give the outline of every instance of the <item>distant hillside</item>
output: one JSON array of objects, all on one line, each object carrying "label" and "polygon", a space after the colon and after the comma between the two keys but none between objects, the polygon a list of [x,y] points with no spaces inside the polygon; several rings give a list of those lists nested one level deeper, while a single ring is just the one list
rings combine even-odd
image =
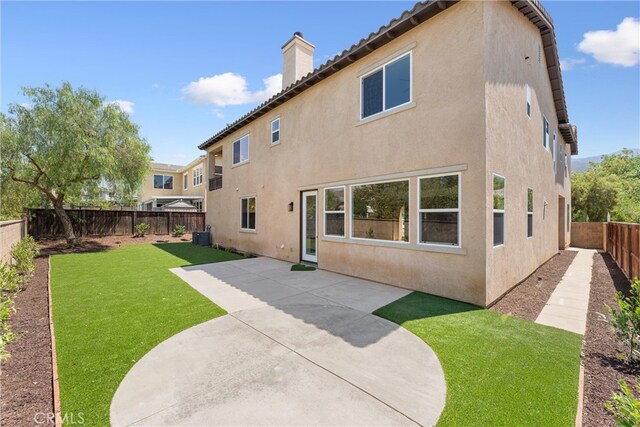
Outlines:
[{"label": "distant hillside", "polygon": [[[572,158],[571,162],[572,166],[572,172],[583,172],[589,169],[589,162],[598,163],[602,160],[603,155],[596,156],[581,158]],[[640,155],[640,149],[634,149],[632,150],[636,155]],[[617,152],[612,154],[617,154],[622,151]]]}]

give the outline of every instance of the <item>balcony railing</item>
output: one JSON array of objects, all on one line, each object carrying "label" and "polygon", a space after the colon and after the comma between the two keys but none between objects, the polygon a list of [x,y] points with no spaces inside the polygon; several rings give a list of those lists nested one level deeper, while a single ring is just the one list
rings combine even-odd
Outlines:
[{"label": "balcony railing", "polygon": [[209,180],[209,191],[213,191],[222,188],[222,183],[223,183],[222,179],[222,175],[217,175],[210,179]]}]

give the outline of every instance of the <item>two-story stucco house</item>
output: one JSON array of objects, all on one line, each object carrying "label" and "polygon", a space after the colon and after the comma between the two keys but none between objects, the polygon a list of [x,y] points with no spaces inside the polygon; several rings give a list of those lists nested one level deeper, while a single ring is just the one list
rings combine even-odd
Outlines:
[{"label": "two-story stucco house", "polygon": [[283,91],[199,145],[208,152],[210,176],[206,218],[217,243],[277,259],[317,263],[319,268],[486,306],[495,301],[569,243],[570,193],[570,156],[577,153],[577,135],[567,113],[552,20],[537,0],[484,2],[428,1],[417,5],[323,65],[312,70],[314,46],[298,32],[283,47]]},{"label": "two-story stucco house", "polygon": [[206,156],[202,155],[195,159],[186,166],[152,162],[152,169],[143,183],[137,198],[138,204],[138,210],[173,210],[184,211],[188,210],[199,211],[205,211],[207,186],[205,181],[208,174]]}]

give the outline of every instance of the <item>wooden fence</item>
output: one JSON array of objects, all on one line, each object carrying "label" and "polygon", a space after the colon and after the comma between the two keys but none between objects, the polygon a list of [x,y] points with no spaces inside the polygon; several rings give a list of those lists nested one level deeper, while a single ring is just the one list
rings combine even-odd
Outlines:
[{"label": "wooden fence", "polygon": [[[118,236],[131,235],[135,233],[135,225],[142,223],[150,224],[149,234],[160,235],[170,235],[176,225],[185,225],[187,234],[193,231],[205,231],[205,212],[169,212],[147,211],[101,210],[69,209],[66,211],[70,218],[77,236]],[[27,212],[28,233],[37,239],[42,238],[60,237],[64,236],[64,230],[62,224],[53,210],[43,209],[32,209]]]},{"label": "wooden fence", "polygon": [[629,279],[640,277],[640,224],[610,222],[606,224],[607,230],[607,246],[606,250],[610,253],[618,265]]}]

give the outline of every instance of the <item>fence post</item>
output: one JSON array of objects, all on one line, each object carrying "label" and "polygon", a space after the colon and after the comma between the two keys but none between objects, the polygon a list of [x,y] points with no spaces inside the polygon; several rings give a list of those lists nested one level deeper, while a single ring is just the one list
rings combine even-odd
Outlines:
[{"label": "fence post", "polygon": [[132,219],[132,225],[131,234],[134,235],[135,235],[135,227],[137,219],[137,213],[134,209]]},{"label": "fence post", "polygon": [[172,212],[170,211],[168,212],[167,229],[167,233],[170,237],[171,233],[171,228],[172,216]]}]

